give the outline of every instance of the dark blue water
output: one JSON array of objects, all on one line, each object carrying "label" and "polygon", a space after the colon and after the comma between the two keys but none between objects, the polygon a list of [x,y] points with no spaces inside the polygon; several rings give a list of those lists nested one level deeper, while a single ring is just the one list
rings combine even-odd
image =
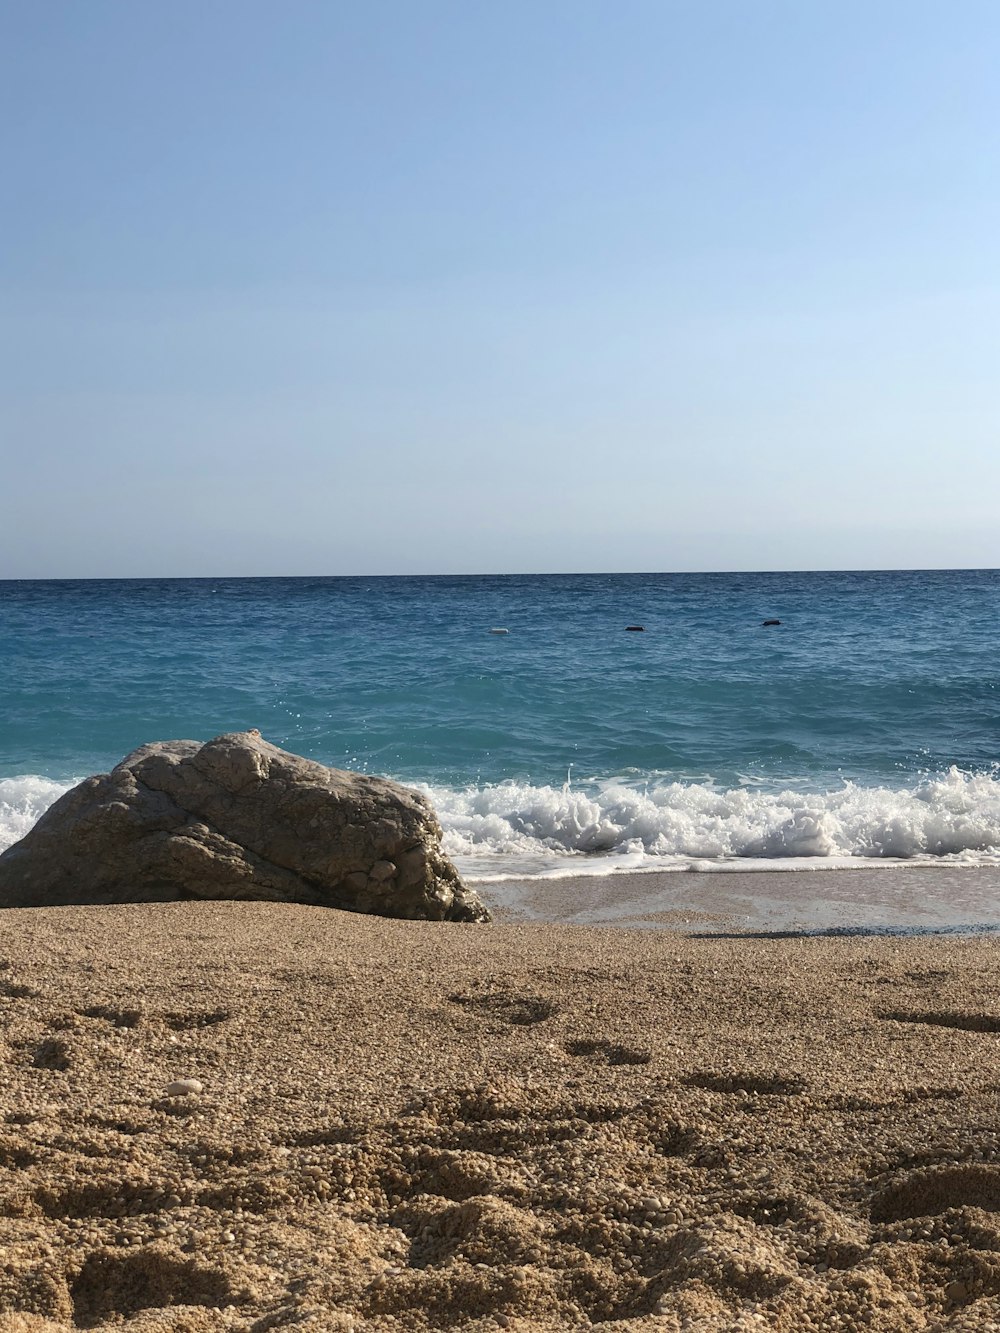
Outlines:
[{"label": "dark blue water", "polygon": [[663,857],[989,854],[1000,838],[994,765],[1000,757],[1000,572],[953,572],[0,582],[0,802],[0,817],[18,832],[52,791],[28,778],[59,784],[105,768],[148,739],[210,736],[255,725],[274,743],[333,765],[360,768],[431,786],[458,855],[517,857],[587,851]]}]

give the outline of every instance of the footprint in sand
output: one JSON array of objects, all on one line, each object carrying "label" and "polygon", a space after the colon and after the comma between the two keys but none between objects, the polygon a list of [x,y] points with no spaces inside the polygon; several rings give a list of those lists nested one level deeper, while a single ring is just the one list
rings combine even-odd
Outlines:
[{"label": "footprint in sand", "polygon": [[982,1164],[969,1164],[946,1167],[929,1167],[910,1171],[894,1182],[880,1189],[873,1197],[871,1205],[872,1221],[887,1222],[935,1215],[952,1209],[970,1206],[993,1212],[1000,1211],[1000,1168]]},{"label": "footprint in sand", "polygon": [[86,1259],[72,1283],[70,1291],[76,1325],[85,1327],[119,1317],[176,1305],[222,1308],[234,1304],[238,1297],[225,1273],[197,1262],[156,1252],[139,1251],[133,1254],[118,1255],[99,1250]]},{"label": "footprint in sand", "polygon": [[119,1028],[133,1028],[139,1025],[143,1017],[142,1011],[135,1009],[120,1009],[104,1005],[95,1005],[76,1012],[82,1017],[104,1020]]},{"label": "footprint in sand", "polygon": [[40,992],[27,985],[6,980],[0,979],[0,998],[23,999],[37,997]]},{"label": "footprint in sand", "polygon": [[72,1063],[72,1053],[69,1043],[63,1038],[48,1038],[40,1043],[35,1052],[33,1063],[36,1068],[63,1072],[68,1070]]},{"label": "footprint in sand", "polygon": [[718,1073],[710,1071],[696,1071],[682,1080],[685,1085],[721,1093],[784,1096],[802,1094],[806,1088],[806,1080],[799,1075],[783,1076],[745,1072],[735,1073]]},{"label": "footprint in sand", "polygon": [[611,1066],[630,1065],[644,1065],[649,1063],[652,1057],[651,1050],[626,1047],[603,1039],[583,1039],[567,1042],[564,1048],[570,1056],[588,1058],[594,1062]]},{"label": "footprint in sand", "polygon": [[885,1012],[879,1015],[882,1020],[903,1023],[922,1024],[950,1028],[956,1030],[989,1033],[1000,1033],[1000,1016],[974,1011],[910,1011],[894,1010]]},{"label": "footprint in sand", "polygon": [[227,1010],[221,1009],[212,1011],[180,1013],[170,1013],[160,1016],[165,1025],[173,1031],[192,1031],[217,1025],[231,1019],[231,1013]]},{"label": "footprint in sand", "polygon": [[494,1018],[513,1026],[531,1026],[545,1021],[558,1013],[558,1007],[554,1002],[537,996],[512,994],[504,991],[493,991],[481,993],[456,993],[448,996],[449,1002],[463,1006],[482,1018]]}]

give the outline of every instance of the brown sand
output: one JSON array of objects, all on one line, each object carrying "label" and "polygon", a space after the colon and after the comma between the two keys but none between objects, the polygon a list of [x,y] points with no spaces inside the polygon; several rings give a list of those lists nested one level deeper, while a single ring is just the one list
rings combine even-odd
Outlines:
[{"label": "brown sand", "polygon": [[[688,938],[678,933],[559,925],[462,926],[403,923],[275,904],[179,904],[0,912],[0,1053],[0,1330],[128,1327],[136,1333],[479,1329],[1000,1329],[1000,1000],[996,990],[999,943],[989,938]],[[201,1080],[202,1093],[167,1098],[165,1086],[182,1077]]]}]

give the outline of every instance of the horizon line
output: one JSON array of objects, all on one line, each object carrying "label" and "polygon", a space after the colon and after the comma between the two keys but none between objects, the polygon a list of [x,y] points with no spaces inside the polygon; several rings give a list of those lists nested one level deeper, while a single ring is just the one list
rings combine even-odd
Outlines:
[{"label": "horizon line", "polygon": [[1000,566],[887,566],[883,567],[837,567],[740,569],[520,571],[516,572],[475,572],[357,573],[171,575],[167,574],[62,576],[56,575],[0,576],[0,584],[23,583],[159,582],[197,582],[276,581],[295,579],[331,580],[340,579],[443,579],[516,578],[633,577],[702,577],[825,574],[878,574],[901,573],[916,574],[1000,572]]}]

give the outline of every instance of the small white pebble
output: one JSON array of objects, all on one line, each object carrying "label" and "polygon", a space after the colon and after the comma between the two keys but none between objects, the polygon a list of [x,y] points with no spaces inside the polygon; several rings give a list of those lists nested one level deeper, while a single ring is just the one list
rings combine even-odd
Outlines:
[{"label": "small white pebble", "polygon": [[200,1094],[203,1090],[203,1085],[198,1079],[190,1078],[173,1081],[165,1087],[165,1095],[169,1097],[182,1096],[193,1094]]}]

